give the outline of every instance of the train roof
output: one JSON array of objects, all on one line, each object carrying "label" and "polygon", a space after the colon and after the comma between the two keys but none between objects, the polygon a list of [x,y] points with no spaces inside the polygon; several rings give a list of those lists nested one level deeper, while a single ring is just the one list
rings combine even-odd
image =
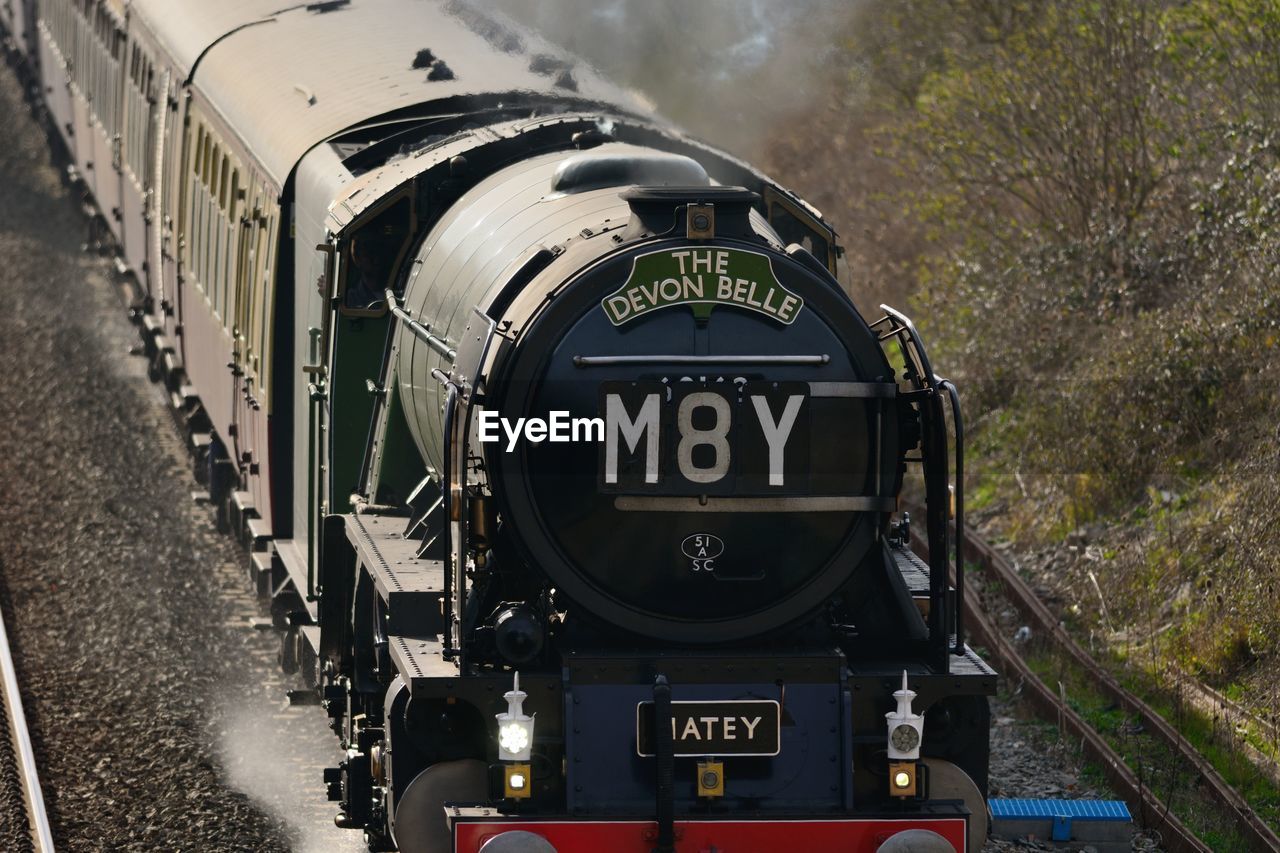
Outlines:
[{"label": "train roof", "polygon": [[310,148],[370,118],[418,104],[468,96],[522,94],[598,104],[613,104],[629,112],[648,113],[647,105],[636,96],[603,80],[593,70],[505,19],[480,9],[475,2],[422,0],[324,0],[287,5],[285,0],[133,0],[132,6],[223,119],[233,127],[273,180],[282,186],[297,162]]},{"label": "train roof", "polygon": [[189,73],[205,49],[219,38],[242,26],[266,19],[281,8],[283,4],[269,0],[219,0],[215,2],[202,2],[198,0],[131,0],[129,8],[131,14],[139,15],[146,21],[148,28],[167,51],[184,75]]}]

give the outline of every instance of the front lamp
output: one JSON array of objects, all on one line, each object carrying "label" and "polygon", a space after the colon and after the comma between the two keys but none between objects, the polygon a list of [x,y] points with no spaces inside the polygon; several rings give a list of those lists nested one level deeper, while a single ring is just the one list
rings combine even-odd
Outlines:
[{"label": "front lamp", "polygon": [[514,675],[513,689],[503,694],[509,706],[506,712],[497,714],[499,757],[502,761],[515,762],[524,762],[530,759],[534,734],[535,718],[524,713],[522,705],[527,695],[519,686],[519,675],[517,671]]},{"label": "front lamp", "polygon": [[505,758],[510,757],[512,761],[527,757],[528,749],[531,743],[533,723],[531,719],[527,721],[519,720],[501,723],[498,736],[499,744]]}]

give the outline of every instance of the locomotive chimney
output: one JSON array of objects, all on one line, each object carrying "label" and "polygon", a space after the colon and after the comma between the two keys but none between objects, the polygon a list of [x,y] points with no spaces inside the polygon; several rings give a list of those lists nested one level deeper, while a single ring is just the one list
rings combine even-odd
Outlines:
[{"label": "locomotive chimney", "polygon": [[757,194],[741,187],[709,187],[637,186],[622,192],[621,197],[630,205],[631,219],[623,237],[629,240],[644,236],[698,239],[721,237],[752,239],[756,236],[750,221],[750,209],[760,199]]}]

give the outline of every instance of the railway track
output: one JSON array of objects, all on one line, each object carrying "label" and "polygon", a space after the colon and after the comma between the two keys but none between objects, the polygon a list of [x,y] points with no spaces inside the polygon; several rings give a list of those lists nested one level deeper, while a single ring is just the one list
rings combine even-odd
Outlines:
[{"label": "railway track", "polygon": [[[1241,704],[1176,667],[1170,667],[1166,672],[1167,676],[1176,682],[1181,695],[1207,718],[1213,721],[1216,730],[1219,724],[1228,731],[1237,748],[1244,754],[1259,771],[1269,777],[1275,785],[1280,786],[1280,765],[1273,756],[1280,744],[1280,726],[1250,711]],[[1251,732],[1271,745],[1272,755],[1268,755],[1248,741],[1245,734]]]},{"label": "railway track", "polygon": [[[1280,850],[1280,837],[1267,825],[1203,755],[1150,705],[1127,689],[1075,641],[1004,556],[970,530],[965,532],[964,563],[978,567],[987,577],[998,582],[1009,601],[1039,636],[1086,674],[1096,689],[1121,711],[1137,720],[1149,736],[1158,740],[1199,776],[1201,790],[1233,823],[1252,850]],[[1127,801],[1142,824],[1161,833],[1165,848],[1173,853],[1212,850],[1189,829],[1124,760],[1120,753],[1067,702],[1066,698],[1043,681],[999,628],[984,614],[972,595],[963,602],[966,626],[978,643],[986,645],[1005,669],[1005,675],[1019,679],[1036,710],[1079,740],[1087,756],[1101,767],[1110,784]],[[927,553],[927,543],[917,539],[913,544],[918,552]]]},{"label": "railway track", "polygon": [[[50,853],[54,850],[53,837],[46,811],[31,738],[22,704],[17,675],[3,618],[0,618],[0,679],[3,683],[3,706],[0,711],[8,732],[12,753],[4,756],[7,772],[11,770],[16,779],[5,781],[7,786],[16,784],[20,791],[22,814],[9,816],[10,828],[15,829],[24,823],[30,842],[30,849],[40,853]],[[17,806],[11,790],[6,798],[6,806]]]}]

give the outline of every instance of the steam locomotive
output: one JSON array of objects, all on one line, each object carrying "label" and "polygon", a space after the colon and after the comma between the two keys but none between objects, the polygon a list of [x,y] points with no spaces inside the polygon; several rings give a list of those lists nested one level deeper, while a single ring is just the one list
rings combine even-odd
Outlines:
[{"label": "steam locomotive", "polygon": [[[372,849],[409,851],[774,850],[792,846],[890,853],[979,849],[986,828],[988,697],[996,676],[963,642],[963,565],[948,566],[949,524],[963,536],[963,431],[955,388],[935,375],[913,323],[891,308],[869,323],[839,286],[836,235],[815,209],[753,168],[653,118],[643,101],[476,3],[408,1],[3,0],[0,23],[70,163],[137,282],[136,315],[154,372],[184,422],[221,521],[249,546],[248,571],[282,631],[281,662],[327,710],[347,758],[324,777],[341,826],[362,830]],[[910,520],[896,508],[908,464],[922,469],[929,563],[908,550]]]}]

